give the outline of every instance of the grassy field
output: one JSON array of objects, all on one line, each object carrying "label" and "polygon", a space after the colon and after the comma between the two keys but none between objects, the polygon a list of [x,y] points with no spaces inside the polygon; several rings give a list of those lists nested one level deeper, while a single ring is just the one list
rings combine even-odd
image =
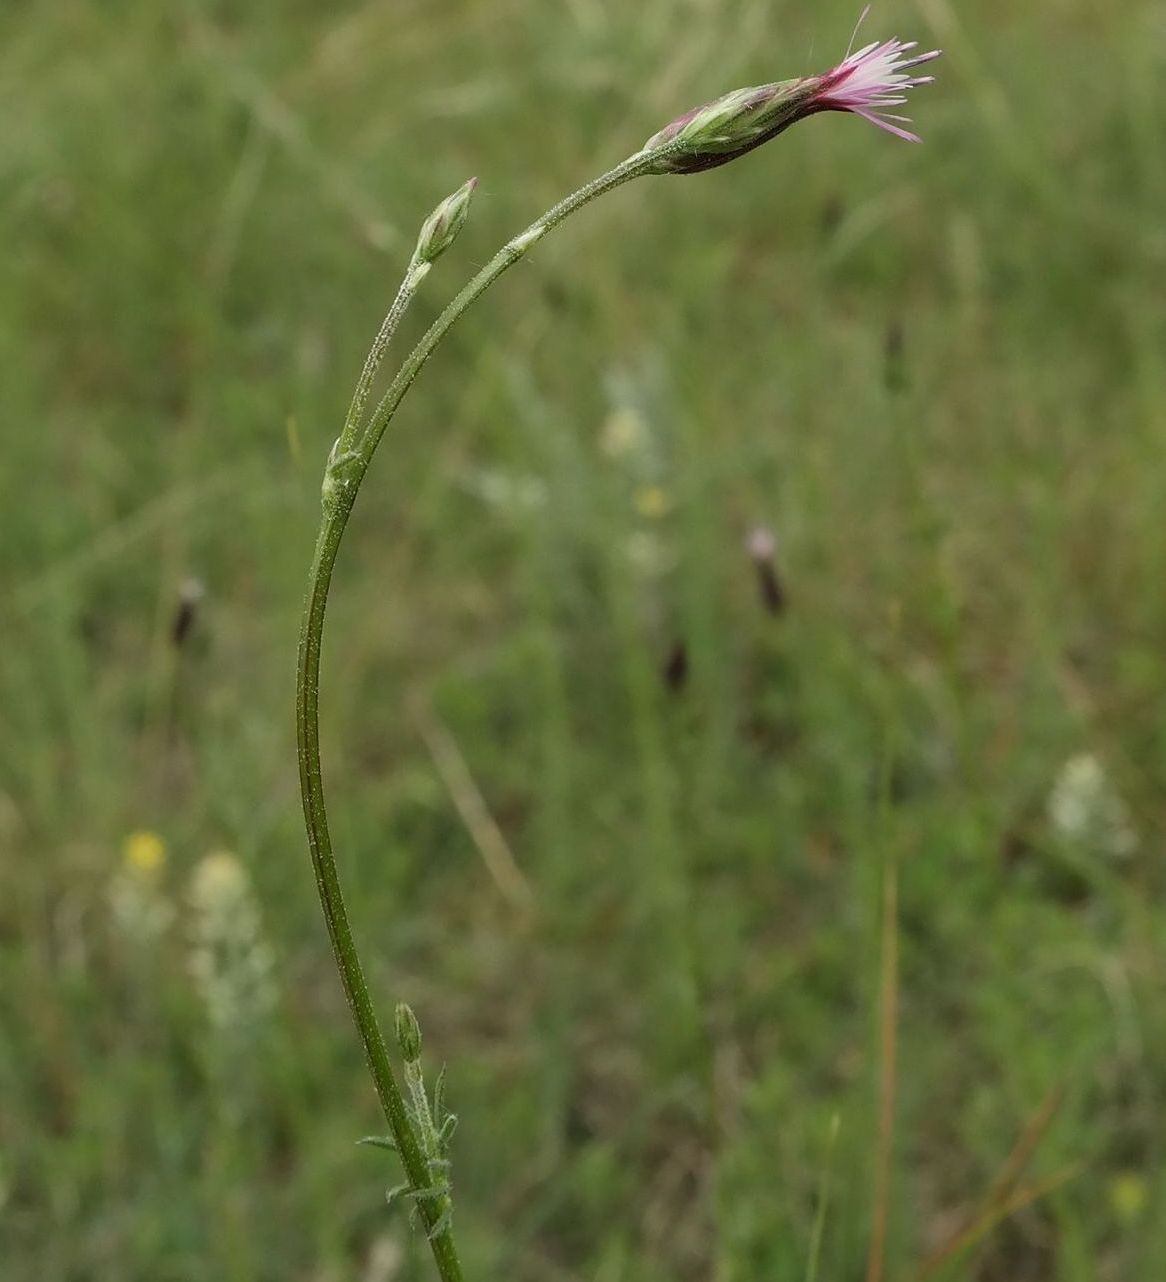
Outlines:
[{"label": "grassy field", "polygon": [[[324,657],[323,751],[342,871],[379,1005],[409,999],[423,1021],[428,1066],[449,1062],[458,1236],[470,1280],[796,1282],[836,1282],[1146,1282],[1166,1276],[1166,222],[1166,9],[1150,1],[885,0],[867,27],[945,46],[939,82],[911,104],[927,145],[913,149],[853,119],[817,118],[727,170],[632,183],[557,232],[480,303],[425,372],[377,456],[341,557]],[[471,173],[482,177],[468,230],[430,276],[402,337],[410,340],[507,236],[682,110],[727,88],[827,68],[847,45],[859,0],[347,0],[343,3],[12,0],[0,7],[0,728],[0,1272],[5,1282],[401,1282],[434,1277],[424,1240],[383,1203],[394,1160],[352,1142],[378,1126],[375,1102],[328,952],[302,833],[292,727],[294,646],[326,452],[423,215]],[[744,543],[758,525],[773,530],[784,609],[768,608]]]}]

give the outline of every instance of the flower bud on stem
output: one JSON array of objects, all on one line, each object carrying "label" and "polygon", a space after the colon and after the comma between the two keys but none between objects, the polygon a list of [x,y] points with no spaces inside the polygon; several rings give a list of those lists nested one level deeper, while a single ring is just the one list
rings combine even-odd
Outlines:
[{"label": "flower bud on stem", "polygon": [[442,201],[423,223],[415,249],[396,297],[384,319],[367,357],[351,401],[344,428],[337,443],[336,455],[341,456],[351,451],[357,439],[369,393],[390,342],[417,289],[436,259],[450,247],[466,223],[471,199],[479,180],[473,177]]},{"label": "flower bud on stem", "polygon": [[452,245],[464,226],[468,217],[470,203],[479,181],[477,177],[472,177],[462,186],[440,203],[426,220],[421,229],[415,252],[415,258],[424,264],[431,264]]},{"label": "flower bud on stem", "polygon": [[408,1064],[419,1061],[421,1052],[421,1033],[419,1024],[413,1011],[407,1004],[401,1003],[396,1006],[395,1019],[396,1036],[403,1060]]}]

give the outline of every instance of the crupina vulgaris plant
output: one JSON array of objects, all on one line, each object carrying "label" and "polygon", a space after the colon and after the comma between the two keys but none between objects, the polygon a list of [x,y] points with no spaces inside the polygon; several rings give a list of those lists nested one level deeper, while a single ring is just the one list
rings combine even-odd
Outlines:
[{"label": "crupina vulgaris plant", "polygon": [[322,485],[322,519],[310,572],[299,646],[296,714],[301,788],[310,852],[333,953],[390,1133],[364,1141],[397,1152],[406,1179],[388,1197],[409,1200],[425,1229],[442,1282],[459,1282],[464,1277],[453,1237],[449,1142],[456,1119],[445,1111],[440,1077],[431,1097],[422,1078],[420,1029],[411,1009],[399,1005],[394,1023],[407,1091],[401,1092],[363,973],[347,915],[327,824],[318,737],[320,655],[329,585],[342,537],[363,481],[386,428],[418,374],[457,320],[497,279],[555,227],[589,202],[634,178],[649,175],[684,175],[720,166],[756,148],[809,116],[829,111],[854,113],[906,141],[920,141],[905,127],[910,121],[890,110],[905,103],[907,90],[932,80],[912,71],[939,56],[939,51],[916,53],[914,44],[891,40],[869,43],[825,73],[737,90],[685,113],[650,138],[643,148],[555,205],[504,245],[452,300],[406,359],[371,413],[366,413],[369,395],[394,332],[421,283],[464,227],[477,183],[474,178],[440,203],[425,221],[401,285],[367,357],[341,431],[329,453]]}]

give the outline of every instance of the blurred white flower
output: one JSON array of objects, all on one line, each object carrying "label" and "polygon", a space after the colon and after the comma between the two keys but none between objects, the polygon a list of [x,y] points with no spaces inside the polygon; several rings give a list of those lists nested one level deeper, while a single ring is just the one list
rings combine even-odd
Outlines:
[{"label": "blurred white flower", "polygon": [[232,854],[219,850],[204,857],[192,873],[189,891],[191,914],[189,970],[212,1027],[220,1032],[247,1031],[267,1016],[275,1003],[274,955],[263,934],[259,912],[245,868]]},{"label": "blurred white flower", "polygon": [[629,561],[635,570],[646,577],[651,578],[662,576],[674,568],[677,558],[665,540],[654,531],[649,529],[640,529],[632,532],[627,539],[626,552]]},{"label": "blurred white flower", "polygon": [[463,488],[489,506],[509,513],[524,513],[542,508],[546,501],[546,488],[542,480],[535,476],[510,473],[494,469],[475,469],[464,471],[459,479]]},{"label": "blurred white flower", "polygon": [[404,1254],[397,1237],[389,1234],[384,1234],[374,1239],[370,1246],[361,1282],[392,1282],[400,1273],[404,1260]]},{"label": "blurred white flower", "polygon": [[609,413],[600,430],[599,442],[602,452],[611,459],[617,459],[644,451],[650,440],[649,428],[642,415],[629,405],[618,405]]},{"label": "blurred white flower", "polygon": [[1062,839],[1110,857],[1120,859],[1132,855],[1137,847],[1137,838],[1126,805],[1113,787],[1100,760],[1093,753],[1080,753],[1063,763],[1046,803],[1050,824]]}]

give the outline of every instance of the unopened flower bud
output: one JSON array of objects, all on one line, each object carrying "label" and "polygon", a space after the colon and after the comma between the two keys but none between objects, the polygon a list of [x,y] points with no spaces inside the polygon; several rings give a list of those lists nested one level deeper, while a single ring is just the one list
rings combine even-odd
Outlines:
[{"label": "unopened flower bud", "polygon": [[415,253],[416,260],[429,265],[449,248],[461,231],[467,219],[472,196],[478,184],[478,179],[473,177],[439,204],[425,221],[420,232]]},{"label": "unopened flower bud", "polygon": [[412,1063],[419,1060],[421,1052],[421,1033],[418,1021],[410,1007],[403,1002],[396,1006],[395,1019],[396,1036],[405,1063]]},{"label": "unopened flower bud", "polygon": [[686,112],[650,138],[643,149],[647,151],[674,144],[651,172],[663,174],[676,174],[697,172],[727,163],[774,137],[797,120],[812,96],[816,82],[812,80],[791,80],[772,84],[735,90],[711,102]]}]

